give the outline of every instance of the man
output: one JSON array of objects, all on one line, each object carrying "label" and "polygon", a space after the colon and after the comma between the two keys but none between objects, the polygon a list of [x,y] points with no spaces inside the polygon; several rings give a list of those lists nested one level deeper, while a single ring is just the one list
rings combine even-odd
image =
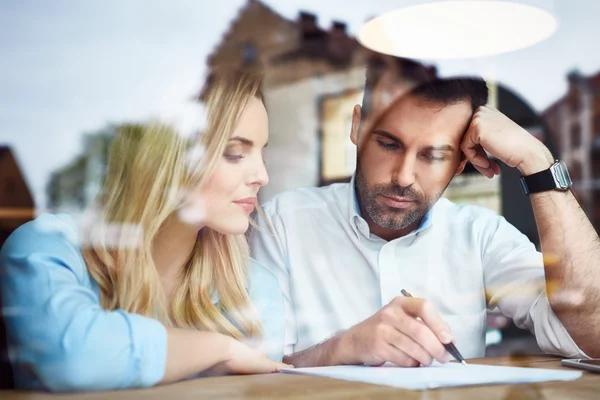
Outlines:
[{"label": "man", "polygon": [[[286,299],[286,325],[285,362],[297,367],[346,364],[378,364],[388,361],[404,366],[428,365],[434,360],[445,362],[450,358],[442,344],[453,342],[465,358],[485,356],[486,309],[496,307],[520,327],[532,331],[543,351],[573,357],[600,356],[600,314],[596,309],[600,276],[600,247],[597,235],[565,181],[557,186],[549,169],[561,171],[546,146],[495,109],[486,107],[488,91],[481,79],[434,79],[411,85],[398,78],[397,69],[369,66],[363,106],[354,107],[350,140],[358,146],[357,170],[350,184],[338,184],[322,188],[305,188],[283,193],[263,206],[268,221],[260,220],[261,228],[251,234],[253,256],[278,276]],[[530,194],[546,262],[530,241],[503,218],[481,207],[455,205],[441,197],[453,176],[462,172],[468,160],[489,179],[499,173],[499,167],[486,153],[519,170],[526,179],[523,186]],[[411,293],[415,298],[402,297],[402,288]]]}]

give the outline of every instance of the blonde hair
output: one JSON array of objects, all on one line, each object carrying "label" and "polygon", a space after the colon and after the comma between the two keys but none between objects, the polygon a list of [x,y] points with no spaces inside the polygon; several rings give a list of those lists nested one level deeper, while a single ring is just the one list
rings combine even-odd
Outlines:
[{"label": "blonde hair", "polygon": [[[172,194],[179,189],[188,190],[207,182],[223,154],[241,113],[250,98],[257,97],[262,100],[259,75],[246,71],[218,70],[211,75],[207,89],[202,96],[206,107],[207,127],[195,142],[205,150],[201,161],[191,166],[185,161],[193,147],[188,139],[166,126],[158,124],[147,126],[125,126],[120,129],[111,145],[103,188],[94,206],[99,214],[100,222],[91,224],[87,234],[88,245],[82,250],[88,270],[99,286],[102,307],[108,310],[120,309],[158,319],[166,325],[221,332],[237,338],[261,335],[261,324],[251,303],[246,289],[249,269],[249,249],[244,235],[225,235],[207,227],[200,230],[194,249],[174,289],[172,302],[168,306],[152,256],[152,243],[165,223],[182,205],[181,200]],[[137,227],[143,233],[138,243],[131,244],[131,232],[110,230],[113,224],[120,227],[127,226]],[[218,294],[218,302],[213,304],[214,295]],[[117,242],[113,247],[109,240]]]}]

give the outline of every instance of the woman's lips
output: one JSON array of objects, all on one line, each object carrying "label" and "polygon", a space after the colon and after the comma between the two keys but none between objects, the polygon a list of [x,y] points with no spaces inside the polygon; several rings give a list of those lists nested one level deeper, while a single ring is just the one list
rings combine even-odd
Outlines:
[{"label": "woman's lips", "polygon": [[238,205],[245,210],[247,214],[250,214],[254,210],[256,202],[256,198],[244,198],[246,199],[241,199],[233,202]]}]

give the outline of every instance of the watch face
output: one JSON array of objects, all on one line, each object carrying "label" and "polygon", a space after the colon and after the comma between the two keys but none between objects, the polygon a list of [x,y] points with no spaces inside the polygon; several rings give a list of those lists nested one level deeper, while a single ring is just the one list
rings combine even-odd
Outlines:
[{"label": "watch face", "polygon": [[552,168],[551,168],[558,188],[565,190],[569,189],[572,185],[572,181],[569,174],[565,164],[561,161],[555,163]]}]

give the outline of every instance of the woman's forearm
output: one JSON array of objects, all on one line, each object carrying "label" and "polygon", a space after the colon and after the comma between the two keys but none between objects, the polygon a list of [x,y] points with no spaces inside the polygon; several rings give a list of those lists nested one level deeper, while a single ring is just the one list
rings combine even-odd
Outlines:
[{"label": "woman's forearm", "polygon": [[159,384],[169,383],[181,380],[206,370],[222,362],[226,361],[230,358],[232,338],[215,332],[204,332],[193,330],[174,328],[167,328],[167,357],[164,376]]}]

